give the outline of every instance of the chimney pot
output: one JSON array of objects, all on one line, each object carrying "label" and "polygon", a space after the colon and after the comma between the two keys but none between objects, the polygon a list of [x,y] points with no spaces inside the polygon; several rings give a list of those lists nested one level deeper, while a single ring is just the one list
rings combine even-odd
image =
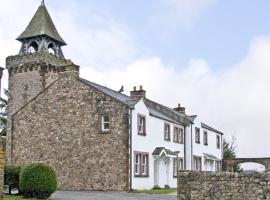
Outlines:
[{"label": "chimney pot", "polygon": [[141,85],[140,85],[138,90],[136,90],[136,86],[133,87],[133,91],[130,91],[130,94],[131,98],[138,99],[145,98],[146,96],[146,91],[143,90],[143,86]]}]

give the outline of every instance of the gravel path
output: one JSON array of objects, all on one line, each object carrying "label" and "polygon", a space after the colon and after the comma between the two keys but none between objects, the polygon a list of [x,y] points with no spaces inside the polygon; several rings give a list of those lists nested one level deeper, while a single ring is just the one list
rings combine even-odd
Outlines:
[{"label": "gravel path", "polygon": [[139,194],[135,193],[117,192],[79,192],[63,191],[59,191],[55,193],[54,193],[50,199],[51,200],[176,200],[176,196],[174,195],[159,195]]}]

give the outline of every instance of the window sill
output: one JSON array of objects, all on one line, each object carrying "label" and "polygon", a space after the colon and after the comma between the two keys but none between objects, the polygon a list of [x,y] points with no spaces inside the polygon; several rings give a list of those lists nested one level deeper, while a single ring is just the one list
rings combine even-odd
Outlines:
[{"label": "window sill", "polygon": [[139,178],[148,178],[150,176],[148,175],[134,175],[134,177]]},{"label": "window sill", "polygon": [[99,131],[99,134],[110,134],[111,133],[110,129],[109,131]]},{"label": "window sill", "polygon": [[175,143],[180,144],[185,144],[182,142],[172,141]]},{"label": "window sill", "polygon": [[164,141],[170,142],[172,140],[168,139],[164,139]]},{"label": "window sill", "polygon": [[146,136],[146,133],[139,133],[138,131],[138,135],[142,136]]}]

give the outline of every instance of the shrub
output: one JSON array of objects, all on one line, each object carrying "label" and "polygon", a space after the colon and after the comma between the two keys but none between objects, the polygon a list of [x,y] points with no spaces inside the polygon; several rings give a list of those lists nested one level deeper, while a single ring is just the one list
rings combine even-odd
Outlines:
[{"label": "shrub", "polygon": [[11,190],[14,189],[18,189],[19,191],[19,175],[21,170],[21,166],[15,166],[9,165],[5,165],[4,170],[4,185],[7,185],[9,189],[9,194],[11,194]]},{"label": "shrub", "polygon": [[56,176],[54,170],[50,167],[46,165],[42,164],[31,164],[21,169],[20,175],[19,184],[19,185],[21,193],[26,197],[36,197],[40,199],[47,199],[51,194],[55,192],[57,187],[57,183]]}]

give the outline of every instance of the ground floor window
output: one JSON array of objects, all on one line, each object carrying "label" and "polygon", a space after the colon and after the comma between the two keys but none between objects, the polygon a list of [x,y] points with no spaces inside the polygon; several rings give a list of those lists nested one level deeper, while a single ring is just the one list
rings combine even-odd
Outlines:
[{"label": "ground floor window", "polygon": [[221,170],[221,161],[215,161],[215,170],[216,172],[220,172]]},{"label": "ground floor window", "polygon": [[149,155],[148,153],[136,152],[134,154],[134,175],[137,177],[145,177],[149,175]]},{"label": "ground floor window", "polygon": [[193,169],[199,171],[203,170],[202,169],[202,158],[197,156],[194,156],[193,159]]},{"label": "ground floor window", "polygon": [[[176,177],[177,175],[177,160],[175,157],[173,160],[173,176]],[[183,158],[178,158],[178,164],[179,170],[184,170],[184,162]]]}]

